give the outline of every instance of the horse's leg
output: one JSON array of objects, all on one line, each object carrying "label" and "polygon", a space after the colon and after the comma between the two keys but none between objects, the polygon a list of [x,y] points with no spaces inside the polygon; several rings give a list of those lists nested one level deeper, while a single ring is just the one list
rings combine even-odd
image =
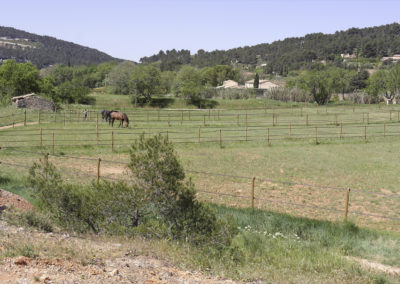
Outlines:
[{"label": "horse's leg", "polygon": [[114,120],[116,119],[112,118],[110,121],[112,125],[113,128]]}]

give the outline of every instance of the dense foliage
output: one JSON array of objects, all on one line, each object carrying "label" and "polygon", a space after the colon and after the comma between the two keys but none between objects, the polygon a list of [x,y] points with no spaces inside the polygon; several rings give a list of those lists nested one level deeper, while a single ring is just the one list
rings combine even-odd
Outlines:
[{"label": "dense foliage", "polygon": [[20,46],[13,44],[0,46],[0,59],[14,59],[19,62],[31,62],[41,68],[47,66],[57,64],[76,65],[97,64],[114,60],[116,59],[104,53],[97,50],[47,36],[41,36],[13,28],[0,26],[0,37],[4,37],[8,39],[13,43],[17,43],[23,39]]},{"label": "dense foliage", "polygon": [[249,47],[249,46],[236,48],[224,51],[218,50],[207,52],[203,50],[199,50],[196,54],[190,56],[190,51],[184,50],[161,51],[156,55],[141,58],[140,61],[144,63],[160,62],[164,70],[174,70],[178,65],[189,64],[200,67],[211,66],[218,64],[230,65],[231,63],[238,64],[255,65],[262,62],[267,62],[266,68],[267,73],[272,73],[287,74],[289,70],[294,70],[302,68],[307,68],[312,64],[313,60],[324,60],[335,62],[341,54],[353,54],[358,57],[370,58],[388,56],[400,53],[400,24],[394,23],[392,24],[360,29],[356,28],[352,28],[345,31],[338,31],[333,34],[325,34],[319,33],[309,34],[303,37],[292,38],[276,41],[270,44],[261,44]]}]

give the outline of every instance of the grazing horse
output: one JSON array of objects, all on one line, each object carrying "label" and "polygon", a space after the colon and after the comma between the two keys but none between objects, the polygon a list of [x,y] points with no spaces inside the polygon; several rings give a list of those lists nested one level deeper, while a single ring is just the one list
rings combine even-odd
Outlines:
[{"label": "grazing horse", "polygon": [[109,124],[110,124],[113,126],[115,119],[120,120],[120,123],[118,127],[123,126],[124,120],[125,122],[125,127],[128,127],[129,125],[129,120],[126,114],[122,112],[111,111],[108,115],[109,120]]},{"label": "grazing horse", "polygon": [[104,109],[101,111],[102,119],[103,120],[107,121],[105,122],[109,121],[110,117],[110,113],[113,112],[117,112],[114,110],[108,111]]}]

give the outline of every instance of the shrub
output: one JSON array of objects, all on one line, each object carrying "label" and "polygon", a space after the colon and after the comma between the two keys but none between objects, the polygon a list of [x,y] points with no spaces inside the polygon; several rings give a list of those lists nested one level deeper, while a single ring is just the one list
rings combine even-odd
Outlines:
[{"label": "shrub", "polygon": [[97,233],[102,232],[112,234],[141,234],[145,236],[182,240],[198,245],[208,243],[218,248],[229,244],[236,230],[230,222],[218,220],[214,211],[209,206],[195,200],[196,192],[191,181],[185,181],[185,174],[173,148],[166,138],[157,136],[145,140],[143,135],[132,144],[130,152],[131,161],[128,166],[131,171],[132,183],[103,181],[99,183],[93,182],[88,185],[78,185],[64,182],[55,167],[50,162],[40,161],[32,166],[28,180],[34,195],[38,199],[40,209],[47,213],[59,224],[65,228],[82,232],[91,231]]}]

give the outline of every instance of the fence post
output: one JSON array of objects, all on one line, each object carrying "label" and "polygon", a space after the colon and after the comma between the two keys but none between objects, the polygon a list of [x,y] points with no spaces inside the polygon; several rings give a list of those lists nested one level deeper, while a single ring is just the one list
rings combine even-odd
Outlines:
[{"label": "fence post", "polygon": [[245,119],[245,125],[247,128],[248,122],[248,115],[246,110]]},{"label": "fence post", "polygon": [[308,121],[308,114],[306,114],[306,124],[307,128],[309,124]]},{"label": "fence post", "polygon": [[200,143],[201,135],[200,137],[200,133],[201,129],[200,131],[201,127],[199,127],[198,130],[198,143]]},{"label": "fence post", "polygon": [[347,222],[348,212],[349,204],[350,188],[348,188],[346,192],[345,207],[344,217],[344,221]]},{"label": "fence post", "polygon": [[343,123],[341,123],[340,126],[340,139],[344,138],[343,137],[342,133],[343,135]]},{"label": "fence post", "polygon": [[364,140],[366,144],[367,141],[367,126],[364,126]]},{"label": "fence post", "polygon": [[383,137],[387,136],[386,135],[386,123],[384,123],[383,128]]},{"label": "fence post", "polygon": [[14,129],[15,122],[14,117],[14,113],[12,113],[12,126]]},{"label": "fence post", "polygon": [[168,129],[166,132],[166,138],[168,142],[169,140]]},{"label": "fence post", "polygon": [[114,133],[112,130],[111,144],[111,147],[113,153],[114,151]]},{"label": "fence post", "polygon": [[219,133],[219,145],[221,149],[222,147],[222,131],[220,128]]},{"label": "fence post", "polygon": [[365,114],[363,112],[363,125],[365,122]]},{"label": "fence post", "polygon": [[65,110],[64,112],[63,124],[65,127],[66,117]]},{"label": "fence post", "polygon": [[26,110],[24,110],[24,126],[26,126]]},{"label": "fence post", "polygon": [[248,137],[247,134],[247,127],[245,127],[245,141],[247,142],[248,139],[246,138]]},{"label": "fence post", "polygon": [[275,113],[273,113],[272,116],[272,126],[275,126]]},{"label": "fence post", "polygon": [[38,111],[38,123],[40,126],[40,108]]},{"label": "fence post", "polygon": [[315,144],[318,144],[318,135],[317,126],[315,126]]},{"label": "fence post", "polygon": [[55,151],[54,152],[55,144],[55,135],[53,131],[52,136],[52,155],[54,155]]},{"label": "fence post", "polygon": [[97,167],[97,184],[99,184],[100,178],[100,170],[101,158],[98,158]]},{"label": "fence post", "polygon": [[252,178],[251,189],[251,208],[254,209],[254,201],[255,197],[254,197],[255,181],[256,177],[254,177]]},{"label": "fence post", "polygon": [[268,127],[267,130],[267,146],[270,146],[270,131]]},{"label": "fence post", "polygon": [[40,128],[40,148],[42,148],[42,128]]},{"label": "fence post", "polygon": [[170,128],[170,113],[168,113],[168,125]]},{"label": "fence post", "polygon": [[369,113],[367,113],[367,124],[369,124]]}]

